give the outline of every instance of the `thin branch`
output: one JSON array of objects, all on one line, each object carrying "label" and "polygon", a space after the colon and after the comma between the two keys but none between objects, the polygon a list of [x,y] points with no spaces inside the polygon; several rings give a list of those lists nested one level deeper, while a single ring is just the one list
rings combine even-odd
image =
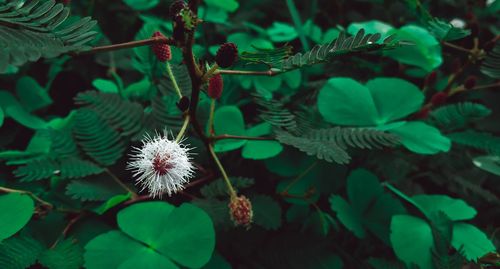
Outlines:
[{"label": "thin branch", "polygon": [[105,170],[105,171],[119,186],[128,192],[130,192],[132,196],[132,199],[136,199],[138,196],[138,194],[134,191],[131,189],[126,185],[115,175],[108,169]]},{"label": "thin branch", "polygon": [[444,41],[443,40],[442,44],[447,47],[452,48],[456,50],[468,53],[472,52],[471,51],[470,49],[467,49],[463,47],[457,45]]},{"label": "thin branch", "polygon": [[8,193],[17,193],[26,194],[33,198],[33,199],[37,201],[41,204],[45,206],[50,209],[54,208],[54,206],[50,203],[42,199],[33,193],[29,191],[24,190],[12,189],[4,187],[0,187],[0,191]]},{"label": "thin branch", "polygon": [[257,137],[245,136],[241,136],[224,134],[223,135],[213,136],[209,138],[212,141],[216,141],[226,139],[233,139],[248,140],[252,140],[271,141],[276,140],[275,138],[271,137]]},{"label": "thin branch", "polygon": [[283,73],[283,71],[276,71],[272,70],[264,71],[256,71],[236,70],[220,70],[215,73],[227,75],[252,75],[271,76],[275,76]]},{"label": "thin branch", "polygon": [[73,54],[77,55],[81,55],[97,53],[113,51],[123,49],[133,48],[135,47],[146,46],[154,44],[162,44],[175,45],[175,41],[171,38],[160,36],[158,37],[154,37],[147,39],[128,42],[110,45],[95,47],[87,51],[77,52]]}]

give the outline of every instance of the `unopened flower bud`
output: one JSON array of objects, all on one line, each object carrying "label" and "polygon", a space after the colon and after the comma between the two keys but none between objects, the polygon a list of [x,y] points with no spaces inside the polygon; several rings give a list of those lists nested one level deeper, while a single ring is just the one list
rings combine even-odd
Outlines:
[{"label": "unopened flower bud", "polygon": [[222,95],[223,87],[223,80],[221,75],[220,74],[216,74],[209,79],[207,92],[208,96],[214,99],[218,99]]},{"label": "unopened flower bud", "polygon": [[238,57],[238,51],[237,46],[233,43],[225,43],[221,45],[216,54],[216,62],[220,67],[225,68],[232,66],[236,61]]},{"label": "unopened flower bud", "polygon": [[[167,44],[161,43],[163,44],[156,44],[152,45],[152,47],[153,51],[157,58],[160,62],[165,62],[171,60],[172,56],[171,53],[171,49],[169,45]],[[164,35],[160,32],[158,31],[153,34],[153,37],[164,37]]]}]

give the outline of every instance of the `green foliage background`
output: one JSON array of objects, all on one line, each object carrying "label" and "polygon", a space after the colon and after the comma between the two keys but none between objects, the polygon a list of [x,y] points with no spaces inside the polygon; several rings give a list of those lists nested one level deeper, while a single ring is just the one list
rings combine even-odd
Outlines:
[{"label": "green foliage background", "polygon": [[[148,45],[99,53],[87,53],[94,47],[150,38],[155,30],[171,37],[173,30],[168,0],[59,1],[51,0],[0,0],[0,269],[35,268],[66,269],[79,268],[375,268],[463,269],[468,263],[490,269],[500,265],[499,245],[500,195],[500,106],[500,1],[339,0],[335,1],[203,0],[197,16],[204,21],[196,28],[194,52],[203,65],[212,64],[219,45],[227,41],[237,43],[240,59],[232,70],[275,72],[277,76],[225,75],[223,96],[217,100],[214,121],[215,134],[263,139],[220,139],[214,146],[236,189],[252,201],[255,221],[249,230],[233,226],[228,213],[229,196],[226,186],[202,142],[191,129],[186,141],[196,147],[194,160],[198,168],[192,186],[174,196],[154,199],[137,189],[126,163],[133,146],[140,146],[142,136],[166,129],[176,134],[184,123],[172,82]],[[183,95],[191,94],[191,80],[180,50],[172,46],[172,70]],[[203,87],[196,115],[205,131],[211,102]]]}]

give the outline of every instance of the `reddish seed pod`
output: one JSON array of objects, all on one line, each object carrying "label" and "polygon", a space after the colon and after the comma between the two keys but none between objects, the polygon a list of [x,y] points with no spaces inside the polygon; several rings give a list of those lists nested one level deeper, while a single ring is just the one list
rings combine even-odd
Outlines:
[{"label": "reddish seed pod", "polygon": [[471,89],[475,87],[477,81],[477,77],[475,76],[468,76],[465,81],[464,84],[465,89]]},{"label": "reddish seed pod", "polygon": [[253,220],[253,214],[252,205],[249,199],[242,195],[238,197],[232,198],[228,206],[229,208],[230,217],[233,222],[236,226],[241,226],[246,227],[248,230]]},{"label": "reddish seed pod", "polygon": [[217,75],[212,76],[209,80],[207,92],[208,96],[214,99],[218,99],[222,95],[223,87],[223,80],[221,75],[219,74],[215,74]]},{"label": "reddish seed pod", "polygon": [[[152,47],[153,51],[157,58],[160,62],[165,62],[171,60],[172,56],[171,53],[171,49],[169,45],[167,44],[153,44]],[[164,37],[164,35],[160,32],[158,31],[153,34],[153,37]]]},{"label": "reddish seed pod", "polygon": [[437,92],[439,93],[435,93],[431,98],[431,102],[434,106],[438,106],[444,104],[446,101],[448,97],[448,93],[442,92]]},{"label": "reddish seed pod", "polygon": [[421,110],[414,114],[414,118],[417,119],[423,119],[427,118],[430,112],[430,107],[425,107],[421,109]]},{"label": "reddish seed pod", "polygon": [[238,51],[237,46],[233,43],[225,43],[221,45],[216,54],[216,62],[220,67],[225,68],[229,67],[235,63],[238,57]]}]

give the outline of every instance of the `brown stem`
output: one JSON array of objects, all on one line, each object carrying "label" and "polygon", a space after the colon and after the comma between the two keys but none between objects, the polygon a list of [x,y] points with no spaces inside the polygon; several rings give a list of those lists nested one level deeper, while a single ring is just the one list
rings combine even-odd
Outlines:
[{"label": "brown stem", "polygon": [[275,138],[271,137],[257,137],[245,136],[241,136],[224,134],[223,135],[213,136],[209,138],[212,141],[216,141],[226,139],[232,139],[251,140],[262,140],[267,141],[272,140],[276,140]]},{"label": "brown stem", "polygon": [[253,75],[270,76],[274,76],[284,73],[281,71],[276,71],[272,70],[264,71],[255,71],[237,70],[220,70],[215,73],[226,75]]},{"label": "brown stem", "polygon": [[142,46],[146,46],[154,44],[162,44],[175,45],[175,41],[171,38],[160,36],[158,37],[152,37],[148,39],[134,41],[116,44],[103,46],[95,47],[89,50],[80,52],[76,52],[75,55],[80,55],[97,53],[104,52],[113,51],[117,50],[137,47]]},{"label": "brown stem", "polygon": [[468,53],[470,53],[471,50],[448,42],[444,41],[442,43],[443,45],[454,49],[460,51]]},{"label": "brown stem", "polygon": [[2,187],[0,187],[0,191],[2,192],[11,193],[17,193],[26,194],[28,195],[33,199],[37,201],[44,206],[50,209],[53,209],[54,207],[52,204],[42,199],[33,193],[29,191],[23,190],[13,189]]}]

